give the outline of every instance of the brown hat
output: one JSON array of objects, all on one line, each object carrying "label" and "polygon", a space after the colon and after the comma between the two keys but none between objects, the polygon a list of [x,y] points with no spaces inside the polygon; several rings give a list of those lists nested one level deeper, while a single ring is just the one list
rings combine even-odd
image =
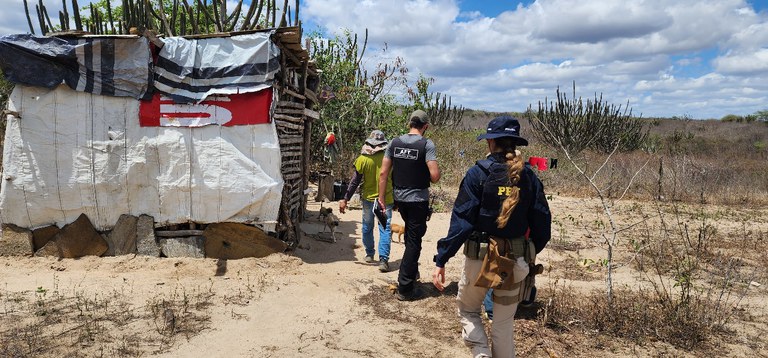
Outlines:
[{"label": "brown hat", "polygon": [[415,123],[423,125],[429,123],[428,120],[428,116],[426,112],[422,110],[419,109],[412,112],[409,118],[410,123]]},{"label": "brown hat", "polygon": [[370,133],[368,139],[366,139],[365,143],[370,145],[374,147],[384,144],[387,144],[387,140],[384,133],[379,130],[375,130]]}]

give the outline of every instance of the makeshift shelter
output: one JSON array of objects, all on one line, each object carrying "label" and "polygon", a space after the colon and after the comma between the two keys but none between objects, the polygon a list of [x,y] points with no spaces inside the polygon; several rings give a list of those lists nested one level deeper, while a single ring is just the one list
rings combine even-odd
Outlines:
[{"label": "makeshift shelter", "polygon": [[41,38],[30,35],[0,36],[0,64],[7,78],[16,83],[5,116],[7,121],[0,192],[0,218],[3,224],[32,229],[54,224],[60,228],[85,214],[99,231],[112,230],[123,214],[152,216],[156,227],[198,228],[199,224],[230,222],[249,224],[294,246],[298,241],[296,224],[302,219],[307,189],[310,123],[320,115],[312,109],[319,78],[301,43],[300,26],[222,34],[161,38],[125,35],[116,36],[68,35]]}]

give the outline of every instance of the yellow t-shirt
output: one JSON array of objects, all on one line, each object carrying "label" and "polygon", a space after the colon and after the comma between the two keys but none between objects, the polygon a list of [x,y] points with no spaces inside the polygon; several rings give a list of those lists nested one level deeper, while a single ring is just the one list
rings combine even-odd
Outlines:
[{"label": "yellow t-shirt", "polygon": [[[378,181],[384,155],[384,151],[379,152],[371,155],[361,154],[355,161],[354,166],[357,172],[363,174],[362,189],[362,198],[371,201],[378,199]],[[393,203],[392,186],[391,175],[388,179],[385,199],[387,204]]]}]

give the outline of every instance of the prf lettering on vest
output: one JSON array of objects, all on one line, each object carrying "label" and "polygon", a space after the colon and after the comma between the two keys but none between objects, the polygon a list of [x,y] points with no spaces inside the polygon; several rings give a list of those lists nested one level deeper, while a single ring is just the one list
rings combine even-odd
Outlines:
[{"label": "prf lettering on vest", "polygon": [[498,191],[497,195],[500,196],[507,196],[511,195],[512,189],[512,187],[506,186],[500,186],[499,188],[498,186]]}]

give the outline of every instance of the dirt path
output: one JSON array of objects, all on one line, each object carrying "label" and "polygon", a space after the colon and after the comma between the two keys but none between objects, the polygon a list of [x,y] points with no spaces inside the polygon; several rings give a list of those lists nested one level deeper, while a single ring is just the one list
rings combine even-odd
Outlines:
[{"label": "dirt path", "polygon": [[[395,283],[404,244],[392,243],[392,272],[380,273],[376,266],[363,263],[364,252],[360,238],[360,210],[340,214],[339,240],[334,244],[313,239],[323,226],[315,219],[319,204],[311,202],[302,229],[306,235],[293,255],[280,254],[261,259],[221,261],[209,259],[156,259],[130,256],[65,260],[42,258],[0,258],[0,327],[13,327],[24,310],[44,308],[48,327],[54,323],[62,333],[51,334],[41,329],[38,339],[60,339],[62,348],[55,353],[79,351],[81,356],[131,356],[153,354],[169,357],[272,357],[291,356],[324,357],[457,357],[469,355],[461,339],[453,301],[463,258],[455,257],[447,265],[447,279],[452,282],[442,296],[428,284],[436,241],[448,231],[449,213],[434,214],[423,244],[420,273],[429,297],[415,302],[398,302],[388,287]],[[582,268],[577,262],[605,256],[583,224],[594,220],[597,204],[580,199],[557,198],[551,202],[556,217],[550,249],[544,251],[538,260],[553,269],[540,278],[536,286],[545,288],[566,282],[577,289],[604,289],[603,273]],[[533,357],[602,356],[687,356],[691,355],[661,343],[633,344],[577,332],[544,330],[536,321],[537,312],[522,312],[516,323],[519,356]],[[744,324],[744,341],[768,332],[768,311],[765,286],[755,287],[744,302],[750,304],[753,321]],[[738,338],[728,350],[733,357],[752,352],[767,357],[765,341],[748,347]],[[92,311],[127,317],[115,325],[103,319],[76,320],[83,315],[82,306],[90,301]],[[641,276],[627,265],[617,270],[617,282],[631,287],[638,283]],[[95,336],[74,335],[71,326],[94,324]],[[768,234],[768,217],[760,212],[754,230]],[[171,330],[161,314],[170,310],[175,316]],[[622,222],[632,223],[635,214],[622,218]],[[73,319],[65,314],[67,307],[75,311]],[[402,223],[398,213],[394,221]]]}]

